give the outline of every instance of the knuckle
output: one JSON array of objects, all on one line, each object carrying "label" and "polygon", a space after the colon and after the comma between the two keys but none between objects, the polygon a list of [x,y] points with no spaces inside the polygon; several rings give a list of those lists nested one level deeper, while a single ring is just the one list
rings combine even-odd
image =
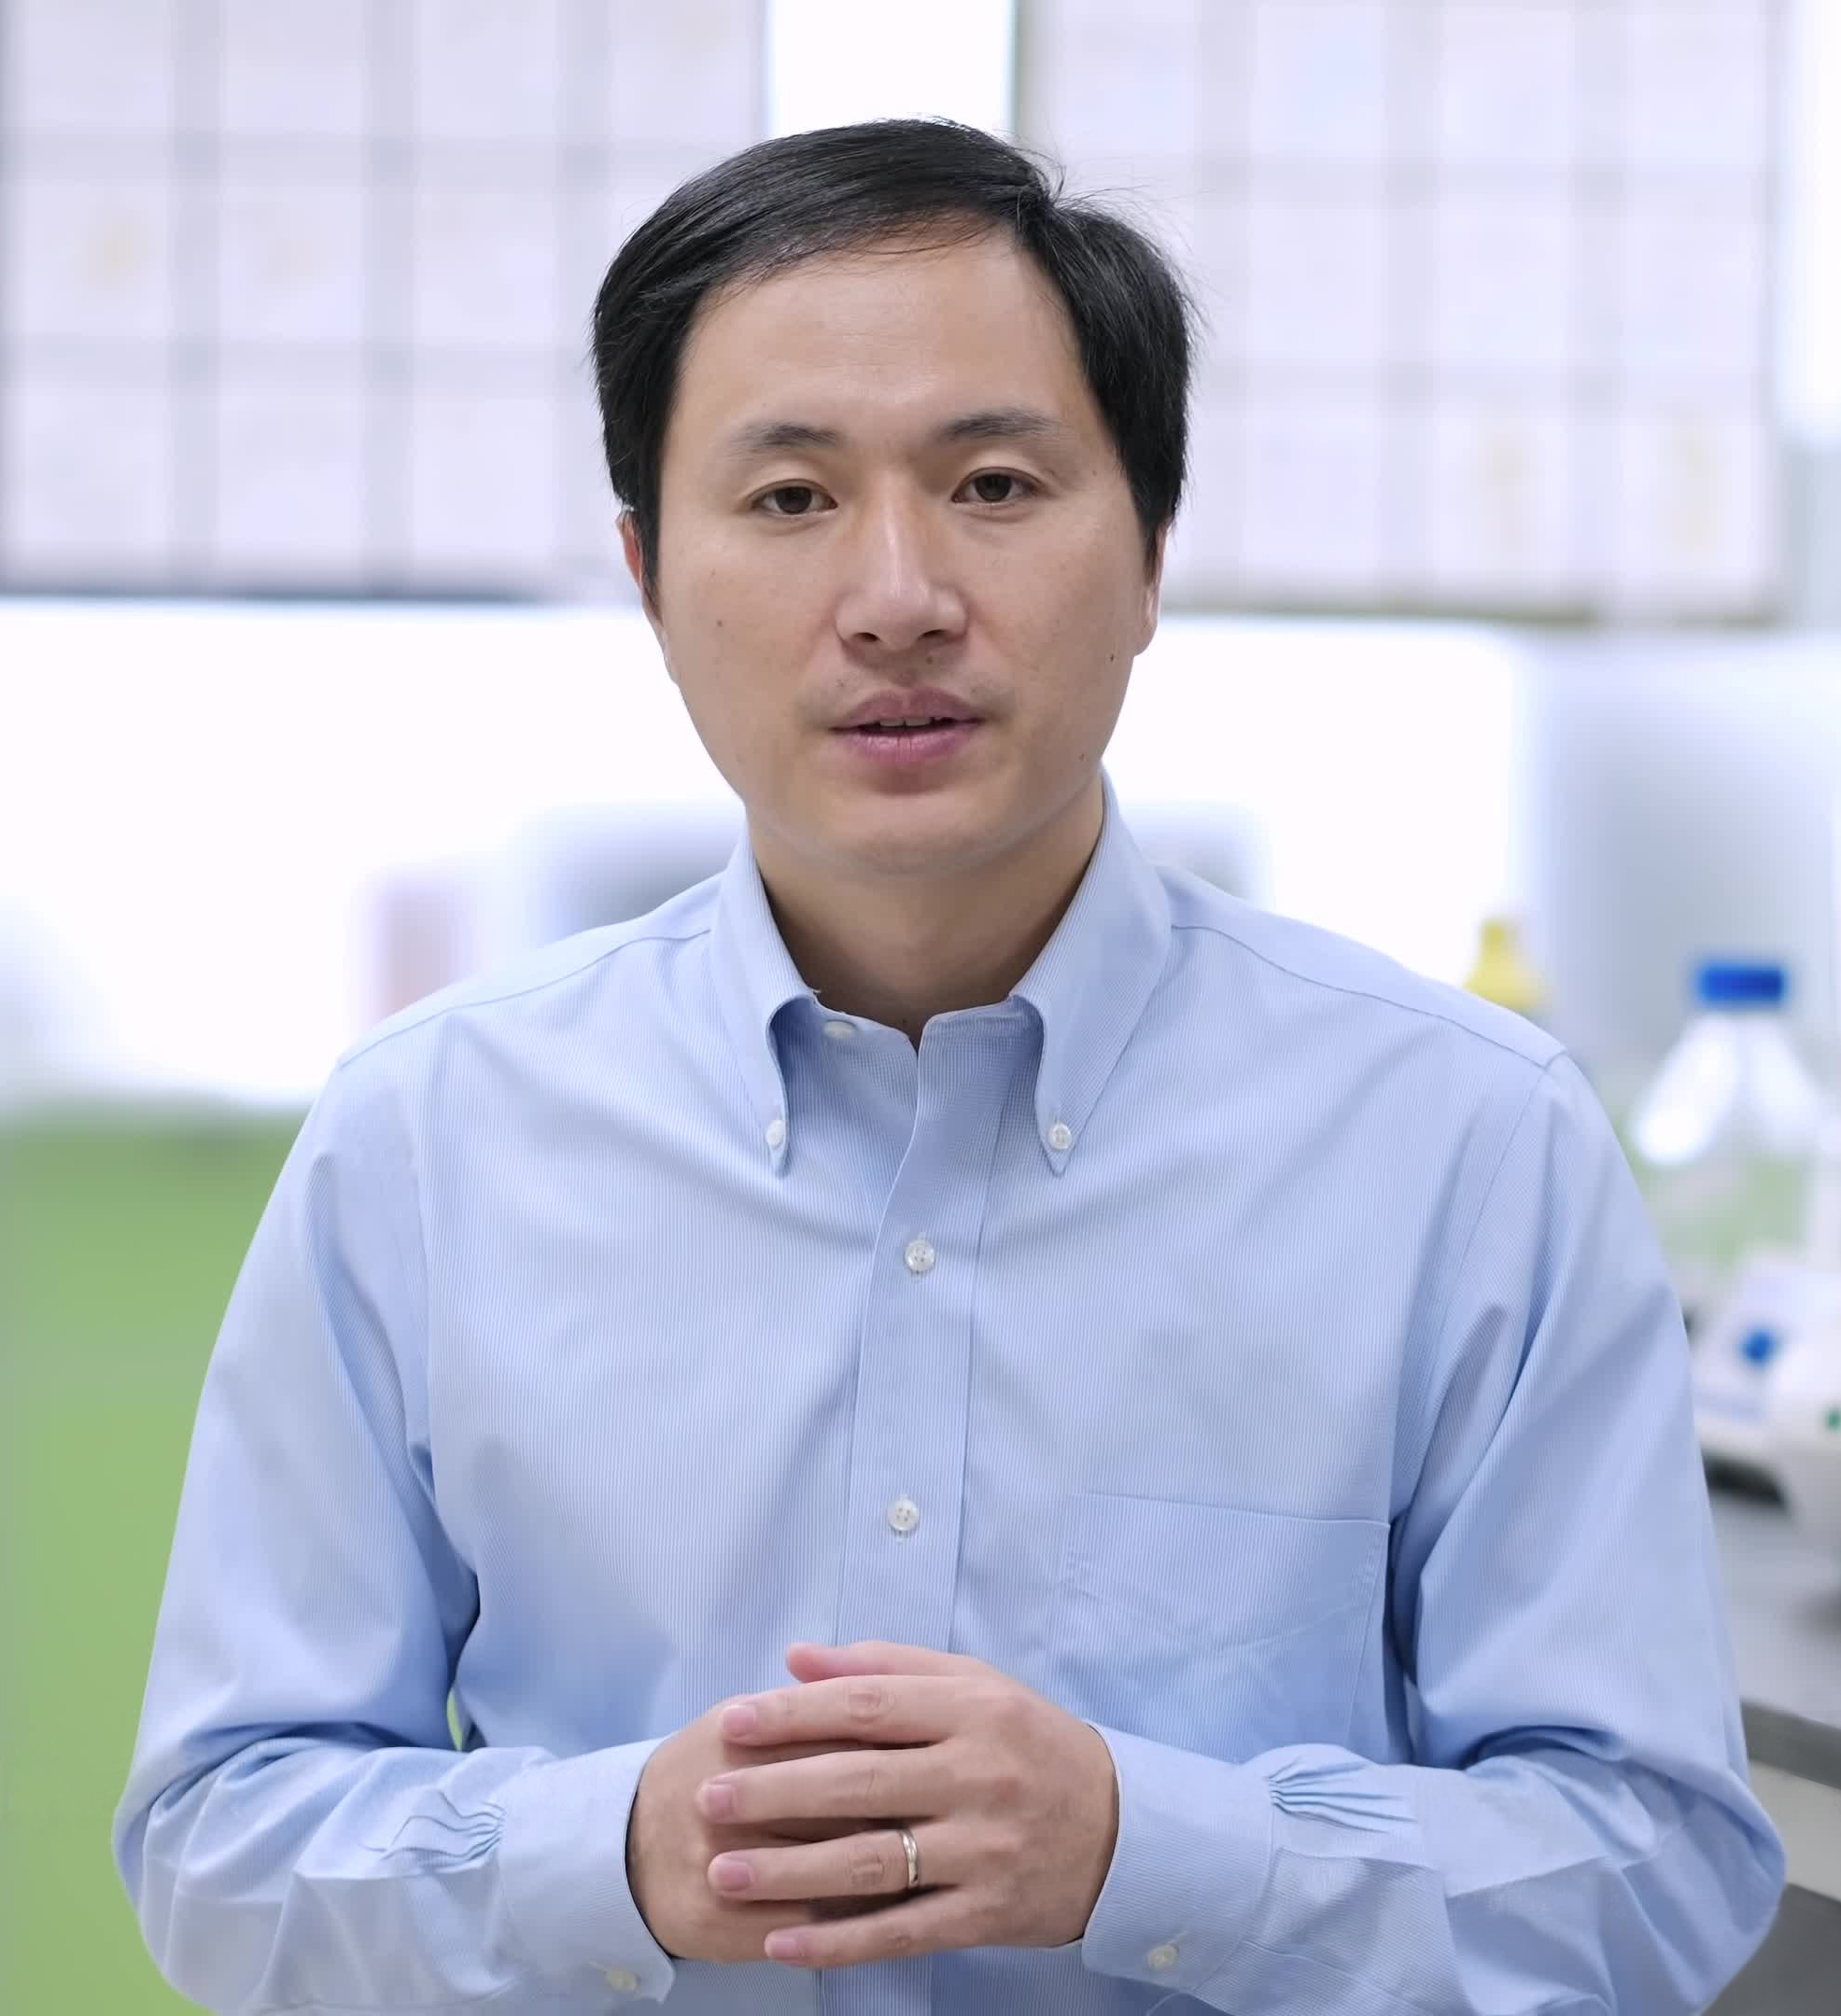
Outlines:
[{"label": "knuckle", "polygon": [[886,1767],[871,1753],[857,1766],[854,1772],[855,1783],[851,1802],[853,1811],[872,1815],[887,1799],[888,1775]]},{"label": "knuckle", "polygon": [[856,1721],[871,1724],[887,1718],[892,1705],[892,1695],[884,1681],[872,1677],[858,1677],[850,1680],[847,1687],[845,1698],[848,1715]]},{"label": "knuckle", "polygon": [[856,1894],[872,1894],[886,1889],[889,1881],[888,1859],[878,1845],[872,1841],[864,1839],[851,1848],[849,1858],[848,1879],[851,1891]]},{"label": "knuckle", "polygon": [[969,1747],[956,1761],[955,1780],[966,1799],[990,1814],[1015,1807],[1032,1779],[1024,1762],[1014,1747],[1000,1741]]},{"label": "knuckle", "polygon": [[982,1897],[968,1912],[965,1932],[968,1943],[982,1945],[1014,1943],[1013,1933],[1018,1922],[1012,1900],[1006,1893],[1001,1891]]},{"label": "knuckle", "polygon": [[1013,1812],[1023,1800],[1026,1785],[1025,1775],[1011,1759],[1005,1758],[991,1773],[988,1789],[993,1809],[1002,1812]]},{"label": "knuckle", "polygon": [[937,1748],[938,1767],[943,1780],[944,1795],[955,1808],[975,1805],[981,1792],[982,1781],[978,1761],[980,1747],[962,1735],[949,1739]]},{"label": "knuckle", "polygon": [[716,1852],[715,1843],[721,1841],[729,1841],[736,1826],[748,1824],[750,1817],[749,1799],[745,1791],[738,1791],[730,1813],[720,1822],[705,1814],[696,1800],[696,1786],[703,1781],[694,1781],[690,1797],[691,1822],[699,1851],[712,1855]]},{"label": "knuckle", "polygon": [[1019,1741],[1028,1733],[1034,1718],[1034,1701],[1027,1691],[1019,1687],[992,1685],[983,1689],[986,1711],[998,1733],[1010,1742]]}]

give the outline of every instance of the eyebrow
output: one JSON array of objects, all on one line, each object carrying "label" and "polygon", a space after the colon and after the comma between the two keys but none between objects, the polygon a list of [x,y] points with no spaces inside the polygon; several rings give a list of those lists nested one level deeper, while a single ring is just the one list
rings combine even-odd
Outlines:
[{"label": "eyebrow", "polygon": [[[934,430],[933,444],[945,445],[970,441],[1059,439],[1069,433],[1064,424],[1043,411],[1016,405],[978,410],[956,417]],[[841,431],[794,419],[753,421],[735,430],[724,445],[729,459],[743,461],[783,452],[836,450],[845,444]]]},{"label": "eyebrow", "polygon": [[1040,410],[1012,406],[982,410],[961,416],[936,430],[935,439],[942,443],[972,440],[1050,438],[1063,436],[1068,430],[1062,423]]}]

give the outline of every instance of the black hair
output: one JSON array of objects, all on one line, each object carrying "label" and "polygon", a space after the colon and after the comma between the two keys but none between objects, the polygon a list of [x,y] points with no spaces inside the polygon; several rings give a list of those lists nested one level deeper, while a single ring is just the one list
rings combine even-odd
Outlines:
[{"label": "black hair", "polygon": [[622,245],[598,291],[593,314],[593,362],[607,465],[616,498],[634,514],[647,594],[657,595],[661,457],[683,348],[697,310],[713,288],[765,276],[810,257],[892,239],[942,245],[1003,231],[1040,268],[1064,304],[1087,377],[1131,492],[1148,563],[1183,495],[1194,304],[1167,258],[1143,231],[1089,200],[1064,199],[1062,172],[987,132],[945,119],[888,119],[800,133],[754,145],[682,184]]}]

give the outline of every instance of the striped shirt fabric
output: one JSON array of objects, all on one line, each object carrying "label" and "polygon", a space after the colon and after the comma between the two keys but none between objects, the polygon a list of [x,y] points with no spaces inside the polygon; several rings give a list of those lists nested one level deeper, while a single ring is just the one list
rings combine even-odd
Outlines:
[{"label": "striped shirt fabric", "polygon": [[[1105,774],[1103,836],[1053,938],[1005,1001],[933,1017],[920,1038],[822,1005],[789,959],[745,833],[725,871],[638,919],[573,937],[395,1015],[341,1057],[289,1155],[236,1281],[202,1393],[115,1855],[152,1953],[174,1985],[216,2011],[511,2010],[586,2016],[667,1998],[675,2016],[1093,2016],[1204,2008],[1245,2016],[1696,2011],[1762,1940],[1784,1881],[1780,1843],[1750,1791],[1679,1312],[1615,1138],[1577,1067],[1533,1025],[1144,857]],[[792,1686],[783,1656],[793,1641],[893,1640],[974,1655],[1089,1721],[1109,1746],[1120,1792],[1117,1846],[1084,1938],[1060,1949],[981,1947],[830,1970],[669,1959],[633,1904],[623,1853],[636,1782],[658,1743],[726,1697]]]}]

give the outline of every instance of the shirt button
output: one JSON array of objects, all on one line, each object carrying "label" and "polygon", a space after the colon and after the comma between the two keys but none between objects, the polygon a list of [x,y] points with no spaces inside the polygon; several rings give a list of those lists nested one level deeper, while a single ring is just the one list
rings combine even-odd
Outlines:
[{"label": "shirt button", "polygon": [[639,1985],[637,1975],[627,1969],[616,1967],[607,1970],[605,1980],[610,1987],[620,1993],[634,1993]]},{"label": "shirt button", "polygon": [[776,1116],[766,1130],[766,1140],[770,1148],[780,1148],[786,1137],[786,1126],[782,1117]]},{"label": "shirt button", "polygon": [[935,1263],[935,1250],[928,1240],[923,1238],[913,1240],[906,1248],[905,1253],[906,1264],[911,1272],[917,1275],[924,1274],[932,1269]]},{"label": "shirt button", "polygon": [[1178,1947],[1173,1943],[1164,1943],[1151,1949],[1147,1956],[1147,1963],[1152,1969],[1161,1971],[1169,1968],[1176,1963],[1178,1956]]},{"label": "shirt button", "polygon": [[1073,1139],[1072,1130],[1063,1123],[1057,1122],[1050,1129],[1047,1137],[1050,1147],[1057,1152],[1064,1152],[1071,1146]]},{"label": "shirt button", "polygon": [[847,1021],[832,1020],[823,1024],[823,1032],[826,1036],[835,1040],[842,1041],[853,1038],[857,1032],[854,1025]]},{"label": "shirt button", "polygon": [[902,1497],[893,1502],[888,1508],[886,1516],[890,1526],[897,1533],[905,1535],[914,1530],[920,1521],[920,1508],[909,1498]]}]

